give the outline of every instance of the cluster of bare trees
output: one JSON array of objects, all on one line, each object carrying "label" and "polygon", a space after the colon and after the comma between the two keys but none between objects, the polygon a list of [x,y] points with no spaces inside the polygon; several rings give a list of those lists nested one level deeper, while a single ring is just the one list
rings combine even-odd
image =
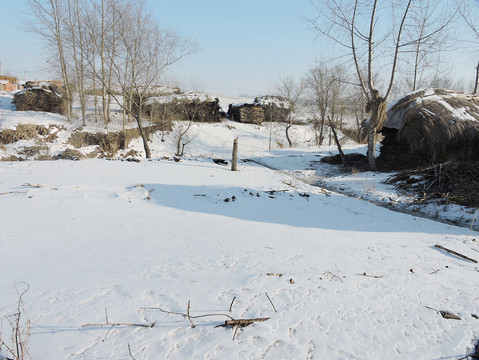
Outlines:
[{"label": "cluster of bare trees", "polygon": [[95,121],[102,120],[107,127],[110,120],[110,105],[113,100],[123,109],[123,125],[126,119],[133,117],[136,121],[144,144],[146,156],[150,158],[150,151],[138,111],[147,93],[151,91],[152,86],[157,85],[167,68],[184,57],[196,51],[195,44],[189,39],[184,39],[173,31],[161,29],[146,11],[144,1],[132,0],[29,0],[34,20],[31,25],[31,29],[40,36],[52,48],[54,65],[60,70],[68,105],[67,115],[70,120],[72,115],[71,108],[74,96],[78,96],[84,125],[87,118],[87,95],[94,95],[94,113]]}]

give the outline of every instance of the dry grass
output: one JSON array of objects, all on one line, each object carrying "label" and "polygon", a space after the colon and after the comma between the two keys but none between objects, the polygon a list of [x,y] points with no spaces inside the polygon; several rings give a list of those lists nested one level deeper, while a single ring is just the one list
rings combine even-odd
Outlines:
[{"label": "dry grass", "polygon": [[387,183],[394,184],[399,190],[416,193],[420,203],[431,199],[439,199],[443,201],[447,204],[454,203],[467,206],[479,207],[479,163],[475,162],[449,162],[419,169],[402,171],[388,179]]},{"label": "dry grass", "polygon": [[84,159],[85,157],[85,155],[79,151],[75,149],[67,148],[67,149],[57,156],[54,158],[57,159],[78,160]]},{"label": "dry grass", "polygon": [[14,155],[10,155],[10,156],[1,157],[0,160],[0,161],[4,162],[8,162],[21,161],[26,160]]},{"label": "dry grass", "polygon": [[[79,148],[85,146],[98,146],[99,150],[94,157],[113,157],[120,150],[127,149],[129,144],[132,139],[140,137],[139,130],[136,128],[118,132],[102,133],[92,133],[79,131],[72,133],[67,142],[76,148]],[[154,125],[149,127],[145,127],[144,130],[148,137],[153,133],[161,130],[161,125]]]},{"label": "dry grass", "polygon": [[[46,142],[52,142],[58,137],[57,133],[64,128],[54,125],[50,125],[48,128],[42,125],[28,124],[18,124],[15,129],[6,129],[0,132],[0,141],[3,145],[8,144],[14,143],[20,140],[34,140]],[[53,131],[56,129],[58,131]]]}]

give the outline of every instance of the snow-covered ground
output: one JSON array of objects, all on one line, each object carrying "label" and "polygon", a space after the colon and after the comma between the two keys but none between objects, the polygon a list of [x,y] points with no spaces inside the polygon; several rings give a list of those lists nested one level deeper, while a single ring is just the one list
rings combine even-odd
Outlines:
[{"label": "snow-covered ground", "polygon": [[[137,162],[111,160],[0,162],[0,272],[2,339],[9,344],[8,316],[16,312],[19,291],[28,283],[30,287],[23,297],[26,315],[31,322],[31,336],[28,345],[32,359],[410,359],[456,359],[472,351],[479,336],[479,265],[436,248],[436,244],[479,260],[478,233],[466,227],[458,227],[388,210],[366,201],[313,186],[318,179],[355,194],[356,188],[372,198],[398,195],[378,181],[386,175],[370,173],[326,176],[334,171],[315,162],[335,148],[307,146],[312,135],[306,127],[295,127],[295,140],[299,146],[293,149],[278,148],[283,129],[275,128],[274,150],[268,151],[269,128],[228,122],[194,127],[194,138],[181,162],[172,161],[174,145],[169,137],[163,144],[157,135],[152,138],[153,160]],[[65,122],[61,116],[33,113],[15,113],[3,102],[0,108],[0,128],[16,122]],[[219,327],[229,317],[222,315],[194,318],[194,329],[186,317],[158,310],[186,314],[190,302],[190,316],[225,314],[235,319],[270,318],[238,330]],[[230,159],[233,138],[240,140],[240,160],[237,173],[229,171],[229,165],[217,165],[210,158]],[[458,315],[462,320],[447,319],[428,307]],[[154,324],[150,327],[128,326],[93,326],[107,323],[112,324]],[[1,154],[15,151],[16,145],[6,145]],[[59,139],[50,152],[60,151],[63,144]],[[141,142],[133,142],[132,147],[141,151]],[[0,355],[10,356],[2,345]]]}]

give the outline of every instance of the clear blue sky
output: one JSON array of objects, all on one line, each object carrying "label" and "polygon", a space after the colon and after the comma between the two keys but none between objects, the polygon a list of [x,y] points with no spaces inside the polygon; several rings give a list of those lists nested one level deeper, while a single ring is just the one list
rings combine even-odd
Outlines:
[{"label": "clear blue sky", "polygon": [[[194,78],[202,85],[202,89],[211,93],[230,95],[261,95],[272,92],[280,76],[291,76],[298,78],[320,58],[327,59],[329,54],[326,47],[315,41],[315,37],[301,19],[301,15],[311,16],[313,10],[309,0],[147,0],[147,8],[161,26],[173,29],[186,37],[193,37],[201,48],[200,52],[189,57],[173,68],[173,77],[181,81],[183,89],[188,90]],[[26,71],[28,78],[46,79],[53,77],[48,72],[47,63],[49,56],[40,38],[23,30],[23,25],[28,18],[28,4],[26,0],[0,0],[0,60],[2,64],[1,72],[11,74],[23,78]],[[473,73],[476,62],[469,56],[455,53],[456,59],[468,60],[468,64],[456,65],[454,70],[462,70],[464,74]]]},{"label": "clear blue sky", "polygon": [[[147,8],[161,26],[173,29],[185,37],[193,37],[199,45],[201,51],[189,57],[173,69],[173,77],[179,79],[185,88],[189,87],[192,79],[197,79],[206,91],[233,95],[244,94],[257,95],[270,92],[280,76],[288,75],[300,77],[316,58],[314,35],[307,30],[300,17],[311,6],[308,0],[173,0],[147,0]],[[28,16],[28,4],[26,0],[0,0],[0,59],[3,73],[8,73],[23,78],[26,70],[29,78],[43,79],[52,77],[45,63],[49,58],[40,38],[23,30],[23,25]]]},{"label": "clear blue sky", "polygon": [[288,75],[299,78],[311,66],[318,55],[313,35],[301,20],[301,15],[312,9],[309,0],[244,0],[240,1],[228,0],[149,0],[148,5],[154,17],[162,24],[176,30],[185,36],[194,36],[202,50],[185,61],[174,70],[176,74],[185,78],[197,77],[205,86],[207,90],[232,94],[236,95],[246,93],[253,95],[263,94],[271,91],[280,76]]}]

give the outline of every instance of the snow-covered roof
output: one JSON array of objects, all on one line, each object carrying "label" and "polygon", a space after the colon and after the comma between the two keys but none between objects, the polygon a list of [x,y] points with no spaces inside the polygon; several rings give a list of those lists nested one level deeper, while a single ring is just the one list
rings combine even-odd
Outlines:
[{"label": "snow-covered roof", "polygon": [[479,121],[479,107],[478,98],[472,94],[456,91],[440,89],[425,89],[410,93],[398,99],[390,104],[387,111],[387,119],[384,124],[384,127],[397,129],[401,128],[406,115],[412,111],[416,111],[420,109],[423,113],[440,118],[448,118],[455,121],[463,121],[467,120],[474,121]]},{"label": "snow-covered roof", "polygon": [[177,101],[198,101],[202,102],[211,101],[215,101],[210,95],[197,92],[191,91],[187,92],[178,94],[170,94],[162,96],[156,96],[148,98],[145,102],[146,106],[153,103],[158,103],[162,104],[169,103]]}]

